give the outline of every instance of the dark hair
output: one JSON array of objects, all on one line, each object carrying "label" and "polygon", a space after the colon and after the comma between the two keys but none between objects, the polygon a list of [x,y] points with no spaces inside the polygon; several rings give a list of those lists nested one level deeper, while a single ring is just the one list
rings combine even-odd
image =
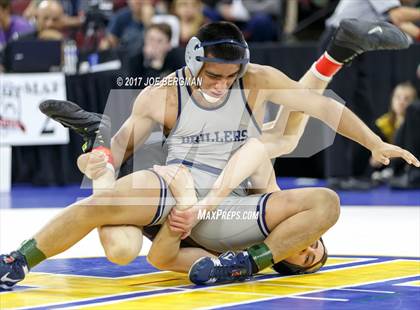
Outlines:
[{"label": "dark hair", "polygon": [[11,4],[11,0],[0,0],[0,8],[1,6],[4,10],[5,9],[9,8]]},{"label": "dark hair", "polygon": [[147,32],[148,31],[152,29],[156,29],[162,32],[167,36],[169,42],[172,38],[172,32],[171,28],[168,24],[164,23],[154,23],[156,24],[152,24],[147,28]]},{"label": "dark hair", "polygon": [[285,275],[291,275],[308,274],[317,272],[322,267],[324,266],[328,258],[328,253],[322,238],[319,239],[323,246],[324,250],[323,256],[322,257],[319,261],[308,267],[305,267],[298,265],[290,263],[284,260],[277,263],[272,266],[273,269],[280,274]]},{"label": "dark hair", "polygon": [[[200,28],[196,36],[201,42],[205,42],[214,41],[225,39],[231,39],[240,43],[246,43],[243,35],[239,28],[235,24],[228,22],[215,22],[204,25]],[[225,44],[219,44],[205,47],[205,56],[209,57],[207,56],[210,54],[215,57],[227,60],[237,60],[243,58],[245,54],[245,50],[243,47],[236,45],[227,43]]]}]

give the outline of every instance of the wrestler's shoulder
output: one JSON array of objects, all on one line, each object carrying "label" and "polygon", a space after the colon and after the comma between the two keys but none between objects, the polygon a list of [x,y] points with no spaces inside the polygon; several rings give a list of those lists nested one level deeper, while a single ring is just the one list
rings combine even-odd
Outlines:
[{"label": "wrestler's shoulder", "polygon": [[172,101],[176,102],[177,96],[177,86],[176,82],[177,80],[175,72],[170,74],[159,80],[159,82],[148,86],[142,90],[141,95],[150,98],[154,100],[158,100],[162,102],[170,103]]},{"label": "wrestler's shoulder", "polygon": [[244,82],[248,88],[257,88],[259,89],[267,87],[271,82],[274,75],[279,72],[278,70],[273,67],[265,65],[256,64],[254,63],[250,63],[244,76]]}]

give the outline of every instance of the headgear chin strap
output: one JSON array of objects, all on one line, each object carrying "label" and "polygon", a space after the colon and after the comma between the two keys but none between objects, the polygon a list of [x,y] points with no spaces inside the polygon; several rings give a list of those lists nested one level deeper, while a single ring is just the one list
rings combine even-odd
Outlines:
[{"label": "headgear chin strap", "polygon": [[324,266],[328,258],[328,255],[327,250],[323,242],[322,238],[320,238],[320,242],[322,243],[324,249],[324,253],[320,261],[317,262],[311,266],[307,267],[305,267],[287,262],[283,260],[273,265],[272,268],[277,272],[282,275],[291,275],[308,274],[317,272],[322,266]]},{"label": "headgear chin strap", "polygon": [[[192,37],[189,41],[186,47],[185,56],[185,61],[187,66],[190,70],[192,74],[196,77],[200,71],[205,61],[206,62],[219,63],[236,64],[240,64],[241,66],[238,78],[242,77],[245,74],[247,66],[250,60],[250,54],[249,49],[247,44],[236,41],[232,39],[223,39],[215,41],[202,42],[196,37]],[[239,46],[245,49],[245,53],[243,58],[235,60],[228,60],[220,58],[205,57],[204,47],[217,45],[221,44],[230,44]]]}]

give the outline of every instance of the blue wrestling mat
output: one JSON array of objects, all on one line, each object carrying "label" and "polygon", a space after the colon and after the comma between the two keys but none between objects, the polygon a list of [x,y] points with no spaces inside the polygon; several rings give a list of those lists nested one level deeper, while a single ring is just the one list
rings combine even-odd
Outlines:
[{"label": "blue wrestling mat", "polygon": [[319,273],[308,275],[280,277],[269,269],[256,276],[252,281],[225,285],[201,287],[190,284],[186,275],[172,272],[160,272],[149,265],[144,257],[139,257],[128,266],[117,266],[102,258],[51,259],[36,267],[14,291],[0,293],[0,309],[85,309],[215,309],[340,309],[417,309],[420,304],[420,258],[357,256],[335,256],[330,258],[327,264]]}]

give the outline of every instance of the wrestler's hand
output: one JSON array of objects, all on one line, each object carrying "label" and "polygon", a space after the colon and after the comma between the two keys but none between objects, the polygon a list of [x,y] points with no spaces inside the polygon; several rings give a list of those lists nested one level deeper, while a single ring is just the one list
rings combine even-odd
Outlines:
[{"label": "wrestler's hand", "polygon": [[83,173],[89,178],[93,180],[97,179],[105,174],[107,171],[106,164],[107,166],[107,160],[106,156],[103,152],[97,151],[91,151],[93,152],[86,153],[79,156],[77,160],[78,169]]},{"label": "wrestler's hand", "polygon": [[389,164],[391,158],[401,158],[405,160],[408,164],[413,165],[420,168],[420,163],[418,159],[412,154],[408,151],[398,146],[382,142],[375,147],[371,150],[373,159],[385,165]]},{"label": "wrestler's hand", "polygon": [[171,229],[174,232],[182,233],[181,239],[185,239],[190,234],[192,227],[194,227],[197,222],[193,220],[198,218],[194,208],[190,207],[197,202],[193,178],[187,167],[180,165],[176,165],[162,166],[154,165],[153,170],[161,176],[168,185],[171,192],[178,204],[172,210],[168,217],[168,221]]},{"label": "wrestler's hand", "polygon": [[172,209],[168,217],[169,224],[172,231],[182,233],[181,240],[187,238],[191,233],[191,231],[196,224],[200,221],[198,217],[198,212],[199,214],[200,206],[195,205],[190,208],[185,210],[177,210],[176,208]]},{"label": "wrestler's hand", "polygon": [[197,199],[195,191],[194,182],[193,178],[188,168],[183,165],[174,165],[162,166],[154,165],[153,170],[163,178],[168,185],[171,192],[177,202],[176,208],[181,209],[186,209],[190,207],[196,203]]}]

